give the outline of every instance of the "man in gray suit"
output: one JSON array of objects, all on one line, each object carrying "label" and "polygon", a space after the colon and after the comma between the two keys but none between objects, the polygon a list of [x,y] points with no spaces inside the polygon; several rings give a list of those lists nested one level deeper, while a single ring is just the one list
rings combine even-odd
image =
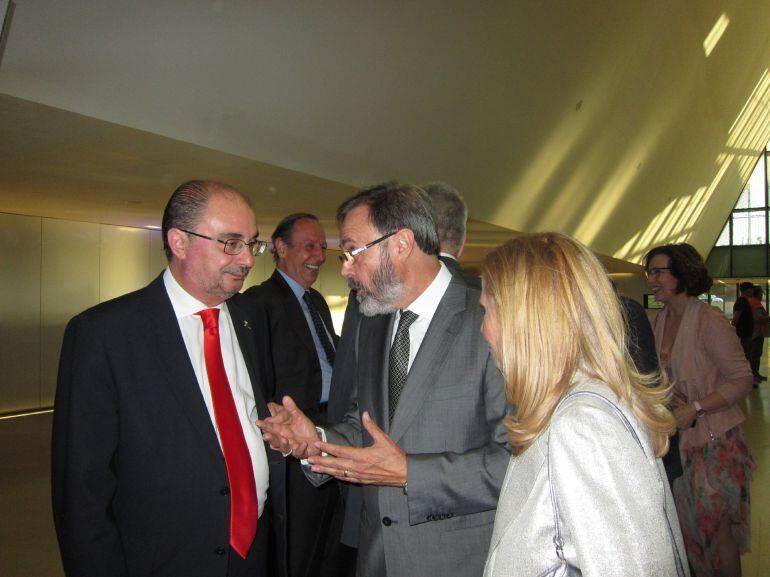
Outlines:
[{"label": "man in gray suit", "polygon": [[482,571],[502,481],[509,458],[502,420],[506,409],[503,380],[479,331],[484,313],[479,304],[479,291],[468,286],[460,276],[453,276],[438,259],[439,243],[428,199],[418,187],[387,185],[364,190],[344,203],[337,212],[343,256],[342,273],[356,292],[363,317],[358,327],[352,403],[342,422],[323,431],[328,442],[322,442],[316,429],[289,397],[284,397],[282,406],[271,406],[272,418],[258,422],[272,447],[300,458],[308,456],[316,483],[329,476],[364,485],[358,563],[358,577],[411,577],[422,575],[478,576]]},{"label": "man in gray suit", "polygon": [[471,273],[462,267],[458,261],[464,249],[466,240],[466,228],[468,213],[467,207],[462,197],[454,187],[446,183],[438,181],[427,183],[421,187],[426,193],[430,199],[439,239],[440,249],[439,259],[447,266],[453,274],[462,276],[469,285],[480,290],[481,286],[480,277]]}]

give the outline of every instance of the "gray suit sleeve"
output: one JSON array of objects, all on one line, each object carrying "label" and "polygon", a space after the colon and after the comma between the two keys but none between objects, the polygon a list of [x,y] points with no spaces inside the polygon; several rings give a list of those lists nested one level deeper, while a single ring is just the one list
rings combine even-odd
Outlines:
[{"label": "gray suit sleeve", "polygon": [[496,509],[500,491],[510,457],[503,420],[506,412],[506,403],[503,377],[489,354],[484,372],[481,377],[485,407],[486,425],[490,433],[486,443],[462,453],[408,454],[408,502],[410,525],[429,521],[436,511],[444,511],[446,515],[459,516]]}]

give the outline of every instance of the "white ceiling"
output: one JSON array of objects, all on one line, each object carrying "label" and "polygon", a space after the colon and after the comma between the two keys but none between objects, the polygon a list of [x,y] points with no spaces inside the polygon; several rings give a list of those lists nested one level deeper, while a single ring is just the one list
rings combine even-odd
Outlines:
[{"label": "white ceiling", "polygon": [[[311,210],[331,224],[336,205],[356,187],[391,179],[417,183],[439,179],[454,183],[466,197],[475,221],[471,241],[481,247],[507,235],[497,227],[513,230],[555,229],[574,234],[601,252],[619,255],[670,204],[714,183],[732,126],[770,66],[770,11],[762,0],[697,2],[525,1],[467,3],[453,0],[398,2],[315,2],[199,0],[14,0],[0,71],[0,211],[142,226],[156,222],[165,200],[177,184],[192,177],[221,178],[253,197],[264,229],[293,210]],[[710,247],[735,199],[743,172],[732,166],[684,233],[697,245]],[[753,118],[755,135],[742,141],[737,156],[750,156],[770,138],[769,113],[761,111]],[[706,59],[701,43],[721,14],[729,14],[730,24],[713,54]]]}]

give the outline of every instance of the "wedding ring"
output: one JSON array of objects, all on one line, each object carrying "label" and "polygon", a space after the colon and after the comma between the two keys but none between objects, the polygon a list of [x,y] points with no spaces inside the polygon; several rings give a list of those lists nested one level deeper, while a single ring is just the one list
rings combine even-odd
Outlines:
[{"label": "wedding ring", "polygon": [[348,477],[348,472],[346,468],[344,471],[343,469],[343,475],[344,477]]}]

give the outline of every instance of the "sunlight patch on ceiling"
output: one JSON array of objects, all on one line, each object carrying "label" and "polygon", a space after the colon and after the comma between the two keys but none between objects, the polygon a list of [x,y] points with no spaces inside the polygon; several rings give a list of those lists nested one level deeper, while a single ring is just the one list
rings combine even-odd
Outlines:
[{"label": "sunlight patch on ceiling", "polygon": [[692,194],[675,198],[651,221],[647,228],[634,234],[613,256],[617,258],[640,263],[643,256],[651,247],[666,243],[687,242],[691,237],[694,229],[714,193],[722,182],[729,169],[736,171],[741,182],[745,183],[750,176],[756,162],[757,155],[764,149],[770,137],[770,70],[766,69],[729,131],[724,150],[715,160],[716,173],[709,185],[700,187]]},{"label": "sunlight patch on ceiling", "polygon": [[730,22],[730,20],[726,14],[727,13],[722,13],[715,23],[703,42],[703,47],[706,58],[708,58],[720,40]]}]

